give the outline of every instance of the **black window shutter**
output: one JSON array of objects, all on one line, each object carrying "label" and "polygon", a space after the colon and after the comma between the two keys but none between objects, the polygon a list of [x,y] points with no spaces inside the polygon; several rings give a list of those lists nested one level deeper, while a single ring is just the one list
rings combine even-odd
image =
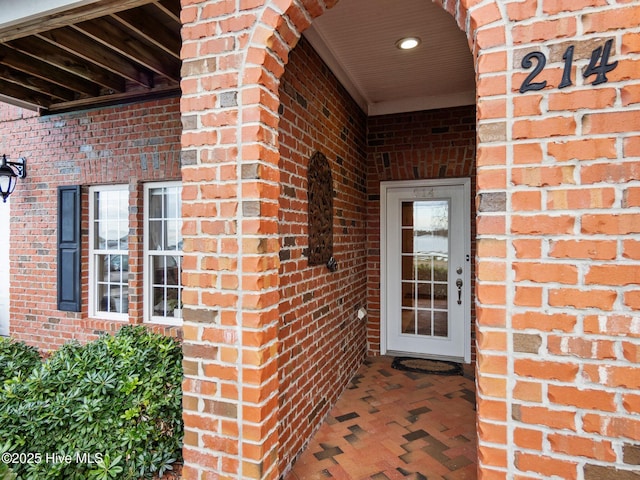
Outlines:
[{"label": "black window shutter", "polygon": [[58,254],[57,263],[58,309],[64,311],[80,312],[81,307],[81,210],[80,205],[81,191],[80,186],[63,186],[58,188]]}]

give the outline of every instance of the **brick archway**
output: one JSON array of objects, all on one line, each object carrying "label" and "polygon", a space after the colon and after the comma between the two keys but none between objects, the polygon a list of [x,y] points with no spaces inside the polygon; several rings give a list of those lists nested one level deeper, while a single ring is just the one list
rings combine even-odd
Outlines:
[{"label": "brick archway", "polygon": [[[280,380],[278,374],[279,258],[278,219],[280,184],[278,140],[279,104],[278,80],[283,75],[289,55],[312,20],[337,2],[310,1],[306,2],[266,2],[255,8],[237,12],[231,4],[183,3],[184,40],[183,93],[183,212],[185,219],[184,329],[185,375],[184,389],[185,448],[185,478],[199,478],[206,473],[246,478],[276,478],[281,475],[278,448],[285,440],[279,437],[278,393]],[[501,10],[492,2],[481,7],[462,1],[442,4],[466,33],[479,71],[478,96],[482,99],[484,73],[492,74],[506,70],[505,54],[482,55],[482,48],[503,46],[505,39]],[[479,216],[478,235],[493,234]],[[484,110],[479,110],[479,131],[482,140]],[[478,298],[484,298],[482,283],[478,285]],[[493,225],[497,218],[493,211],[489,221]]]}]

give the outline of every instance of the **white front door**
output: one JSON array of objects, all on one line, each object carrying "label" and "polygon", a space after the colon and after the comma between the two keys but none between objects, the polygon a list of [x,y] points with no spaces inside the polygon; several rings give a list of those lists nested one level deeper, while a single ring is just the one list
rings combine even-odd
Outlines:
[{"label": "white front door", "polygon": [[0,336],[9,336],[9,280],[10,282],[9,267],[10,256],[9,247],[10,221],[9,208],[9,200],[5,203],[0,200],[0,235]]},{"label": "white front door", "polygon": [[470,311],[471,295],[470,272],[470,179],[448,179],[441,180],[398,182],[382,182],[381,187],[381,220],[382,230],[381,247],[382,353],[430,358],[437,358],[470,362]]}]

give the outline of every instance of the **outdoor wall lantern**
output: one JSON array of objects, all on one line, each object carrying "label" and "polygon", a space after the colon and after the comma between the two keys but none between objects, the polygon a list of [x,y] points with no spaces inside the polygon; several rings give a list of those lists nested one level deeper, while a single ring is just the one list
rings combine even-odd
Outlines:
[{"label": "outdoor wall lantern", "polygon": [[0,193],[5,203],[10,194],[14,191],[17,182],[17,178],[26,179],[26,159],[23,157],[14,162],[8,161],[6,155],[2,154],[2,164],[0,167]]}]

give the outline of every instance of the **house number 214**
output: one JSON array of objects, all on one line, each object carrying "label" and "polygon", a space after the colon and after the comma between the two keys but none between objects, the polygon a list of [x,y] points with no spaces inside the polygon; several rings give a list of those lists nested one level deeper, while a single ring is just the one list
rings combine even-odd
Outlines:
[{"label": "house number 214", "polygon": [[[618,61],[609,63],[609,59],[613,40],[609,38],[604,45],[593,50],[589,64],[582,74],[585,79],[592,75],[597,75],[591,85],[598,85],[608,81],[606,74],[616,68]],[[526,69],[534,68],[521,84],[519,91],[521,93],[540,90],[546,87],[548,81],[534,82],[535,78],[541,73],[546,64],[546,56],[541,52],[535,51],[529,53],[522,58],[521,66]],[[574,46],[572,45],[566,49],[563,56],[564,66],[562,78],[558,88],[561,89],[572,85],[571,75],[573,62]]]}]

